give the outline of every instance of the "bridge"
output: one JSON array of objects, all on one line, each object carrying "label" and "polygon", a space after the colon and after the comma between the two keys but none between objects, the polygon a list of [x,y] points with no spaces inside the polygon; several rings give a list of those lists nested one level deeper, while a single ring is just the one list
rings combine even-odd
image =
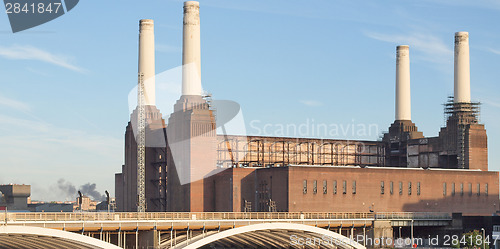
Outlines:
[{"label": "bridge", "polygon": [[[98,243],[104,242],[111,248],[197,248],[202,247],[262,248],[288,247],[295,248],[327,248],[364,249],[368,241],[363,238],[393,237],[392,226],[410,226],[413,232],[413,226],[447,226],[451,224],[451,215],[447,213],[298,213],[233,212],[193,213],[131,213],[94,212],[88,213],[45,213],[0,213],[0,248],[20,248],[5,246],[9,243],[23,243],[14,239],[30,237],[30,244],[37,238],[34,234],[40,233],[41,245],[48,238],[51,230],[58,234],[51,237],[64,241],[77,241],[91,246],[87,247],[83,246],[79,248],[107,248]],[[23,234],[22,226],[30,230]],[[83,237],[93,239],[84,241]]]}]

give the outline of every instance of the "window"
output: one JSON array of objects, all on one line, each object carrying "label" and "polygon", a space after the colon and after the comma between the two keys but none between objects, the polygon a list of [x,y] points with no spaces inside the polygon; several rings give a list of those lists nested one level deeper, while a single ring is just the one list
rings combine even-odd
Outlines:
[{"label": "window", "polygon": [[478,183],[477,186],[477,196],[480,196],[480,183]]},{"label": "window", "polygon": [[380,184],[381,190],[381,194],[384,194],[385,190],[384,189],[384,181],[381,181],[381,186]]},{"label": "window", "polygon": [[356,194],[356,181],[353,181],[352,186],[352,193],[355,194]]},{"label": "window", "polygon": [[303,194],[307,194],[307,180],[304,180],[303,183]]},{"label": "window", "polygon": [[470,183],[468,184],[469,190],[469,196],[472,196],[472,183]]},{"label": "window", "polygon": [[412,183],[410,182],[408,182],[408,195],[411,195],[412,193]]},{"label": "window", "polygon": [[488,183],[486,183],[485,186],[485,196],[488,196]]},{"label": "window", "polygon": [[460,185],[460,195],[463,196],[464,192],[464,185],[462,182]]},{"label": "window", "polygon": [[452,183],[451,190],[451,195],[454,196],[455,194],[455,183]]},{"label": "window", "polygon": [[443,183],[443,196],[446,196],[447,192],[446,186],[447,188],[446,183]]},{"label": "window", "polygon": [[337,182],[335,179],[333,182],[333,194],[337,194]]},{"label": "window", "polygon": [[417,182],[417,195],[420,195],[421,191],[421,187],[420,184],[421,186],[420,182]]},{"label": "window", "polygon": [[347,193],[346,188],[347,190],[347,183],[344,179],[343,184],[343,194],[346,194]]},{"label": "window", "polygon": [[325,179],[323,182],[323,194],[327,194],[327,182]]},{"label": "window", "polygon": [[390,183],[390,193],[392,196],[393,192],[393,185],[394,185],[392,181]]},{"label": "window", "polygon": [[314,180],[313,183],[313,194],[317,194],[317,180]]},{"label": "window", "polygon": [[399,194],[402,195],[403,193],[403,183],[401,182],[399,182]]}]

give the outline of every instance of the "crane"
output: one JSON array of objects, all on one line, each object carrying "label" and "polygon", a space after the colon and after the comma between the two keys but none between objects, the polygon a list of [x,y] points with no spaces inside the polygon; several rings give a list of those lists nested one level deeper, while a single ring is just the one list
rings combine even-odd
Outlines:
[{"label": "crane", "polygon": [[138,135],[136,139],[137,145],[137,212],[146,212],[145,184],[145,142],[146,138],[145,133],[145,103],[144,90],[143,73],[139,73],[138,78],[138,104],[137,127]]}]

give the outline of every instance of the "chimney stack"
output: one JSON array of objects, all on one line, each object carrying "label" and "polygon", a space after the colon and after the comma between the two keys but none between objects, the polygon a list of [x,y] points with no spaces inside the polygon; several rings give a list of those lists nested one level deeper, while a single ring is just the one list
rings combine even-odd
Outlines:
[{"label": "chimney stack", "polygon": [[395,120],[411,120],[411,108],[410,85],[410,73],[409,50],[409,45],[401,45],[397,46],[396,65],[396,92],[395,115]]},{"label": "chimney stack", "polygon": [[182,81],[182,95],[192,95],[201,96],[202,89],[201,88],[201,63],[200,40],[200,27],[199,6],[199,2],[195,1],[186,1],[184,5],[183,34],[183,47],[182,62],[183,66]]},{"label": "chimney stack", "polygon": [[470,68],[469,45],[469,36],[468,32],[456,32],[455,35],[454,58],[454,103],[470,103]]},{"label": "chimney stack", "polygon": [[149,19],[140,19],[139,42],[139,65],[138,71],[143,74],[144,92],[145,105],[155,105],[155,59],[154,36],[154,24],[153,20]]}]

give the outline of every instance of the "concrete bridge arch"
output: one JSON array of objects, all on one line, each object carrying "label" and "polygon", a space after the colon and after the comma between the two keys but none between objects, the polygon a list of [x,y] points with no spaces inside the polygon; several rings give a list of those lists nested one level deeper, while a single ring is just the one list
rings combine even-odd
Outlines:
[{"label": "concrete bridge arch", "polygon": [[75,233],[46,228],[25,226],[20,226],[0,225],[0,248],[10,249],[41,248],[39,249],[49,248],[74,249],[72,248],[81,249],[117,249],[121,248],[111,244],[91,237]]},{"label": "concrete bridge arch", "polygon": [[[355,249],[366,249],[366,247],[344,236],[332,231],[320,228],[302,224],[288,223],[260,223],[231,229],[220,232],[213,232],[200,235],[194,237],[189,240],[175,246],[174,248],[184,248],[188,249],[201,248],[211,246],[231,248],[237,247],[246,248],[332,248]],[[161,248],[166,247],[168,245],[161,245]]]}]

